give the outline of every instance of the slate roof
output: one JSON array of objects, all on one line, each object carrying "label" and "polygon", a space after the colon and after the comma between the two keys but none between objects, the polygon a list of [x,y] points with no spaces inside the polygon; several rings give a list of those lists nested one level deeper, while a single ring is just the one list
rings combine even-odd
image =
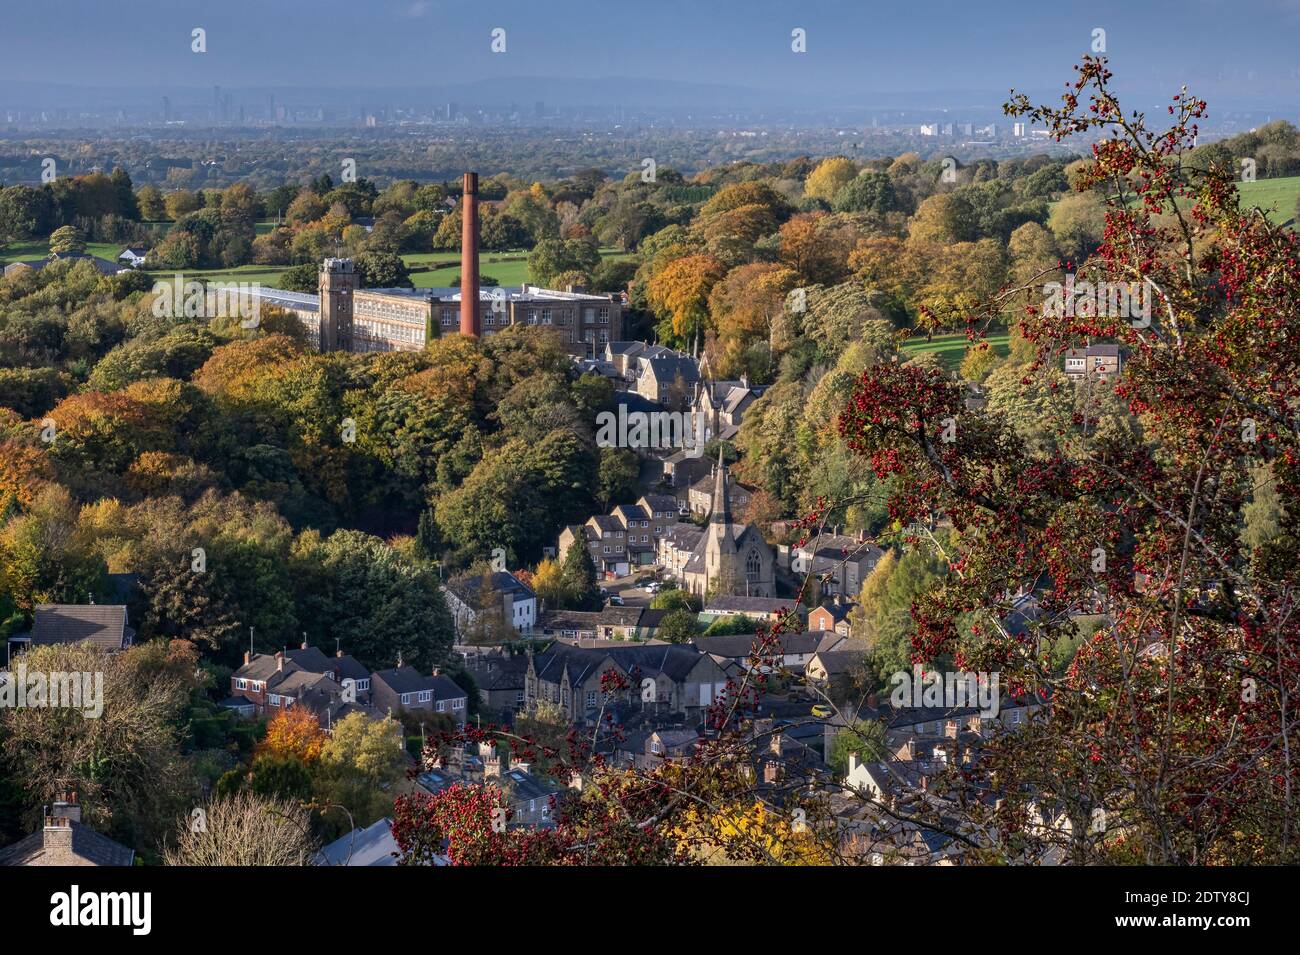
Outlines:
[{"label": "slate roof", "polygon": [[76,643],[88,640],[101,649],[110,650],[122,650],[130,646],[136,633],[127,624],[127,608],[123,605],[97,605],[41,604],[36,607],[31,638],[33,646]]},{"label": "slate roof", "polygon": [[431,794],[436,794],[456,784],[460,780],[448,771],[434,768],[426,770],[416,776],[416,783],[423,789]]},{"label": "slate roof", "polygon": [[606,353],[611,355],[616,354],[637,354],[645,350],[646,346],[643,342],[637,341],[613,341],[606,343]]},{"label": "slate roof", "polygon": [[849,650],[841,651],[818,651],[816,657],[822,667],[830,677],[846,674],[863,665],[866,658],[864,652]]},{"label": "slate roof", "polygon": [[[719,595],[710,599],[704,608],[705,614],[714,611],[727,614],[740,613],[761,613],[765,614],[796,609],[796,602],[794,598],[770,598],[754,596]],[[799,608],[801,614],[804,608]]]},{"label": "slate roof", "polygon": [[679,550],[694,550],[705,536],[705,529],[689,522],[681,522],[670,529],[667,534]]},{"label": "slate roof", "polygon": [[532,799],[549,799],[549,797],[562,791],[559,786],[545,781],[530,772],[517,768],[504,771],[497,781],[512,803]]},{"label": "slate roof", "polygon": [[534,658],[534,666],[539,679],[558,684],[567,668],[571,685],[581,683],[609,659],[627,674],[638,670],[641,676],[652,676],[663,673],[675,682],[682,682],[697,664],[703,654],[694,646],[679,644],[647,644],[601,648],[582,648],[562,643],[556,643]]},{"label": "slate roof", "polygon": [[471,668],[470,672],[474,675],[475,680],[480,689],[491,691],[519,690],[524,688],[527,669],[527,658],[523,655],[491,659],[491,669],[481,668]]},{"label": "slate roof", "polygon": [[281,668],[279,656],[272,654],[256,654],[234,672],[233,677],[269,683],[279,675],[281,679],[285,675],[304,669],[290,659],[285,659]]},{"label": "slate roof", "polygon": [[372,676],[372,680],[382,680],[390,689],[399,694],[432,691],[434,700],[439,701],[467,697],[466,691],[448,677],[443,675],[423,675],[412,667],[403,667],[377,671]]},{"label": "slate roof", "polygon": [[649,520],[651,515],[644,510],[640,505],[636,504],[627,505],[625,504],[614,507],[614,512],[620,515],[624,521],[635,521]]},{"label": "slate roof", "polygon": [[588,630],[595,632],[602,619],[600,612],[566,611],[549,611],[543,614],[539,623],[543,630],[556,631],[570,630],[579,631]]},{"label": "slate roof", "polygon": [[851,536],[822,534],[809,539],[806,545],[797,549],[799,556],[813,555],[814,568],[822,566],[823,562],[834,564],[850,561],[858,562],[867,561],[874,565],[884,556],[883,550],[873,544]]},{"label": "slate roof", "polygon": [[642,498],[649,507],[652,512],[670,512],[675,515],[679,513],[679,508],[677,500],[674,496],[665,494],[645,494]]},{"label": "slate roof", "polygon": [[[76,821],[69,821],[72,832],[72,854],[95,866],[132,866],[135,855],[134,850],[120,844]],[[44,830],[33,833],[6,848],[0,850],[0,866],[54,866],[67,864],[63,851],[47,852],[44,843]]]},{"label": "slate roof", "polygon": [[647,370],[652,371],[657,381],[662,384],[669,385],[680,375],[685,383],[689,384],[699,379],[698,363],[688,356],[669,354],[655,357],[639,359],[644,366],[648,366]]},{"label": "slate roof", "polygon": [[646,629],[654,629],[660,626],[664,617],[672,611],[663,609],[656,609],[646,608],[643,611],[638,622],[638,627]]},{"label": "slate roof", "polygon": [[[495,571],[490,574],[492,592],[501,594],[510,593],[515,600],[535,598],[535,592],[512,574],[502,571]],[[448,586],[461,600],[471,605],[476,601],[485,581],[483,575],[469,575],[450,582]]]},{"label": "slate roof", "polygon": [[390,819],[384,818],[363,829],[355,829],[321,849],[316,859],[318,865],[351,866],[395,866],[397,862],[398,845],[392,833]]},{"label": "slate roof", "polygon": [[1011,612],[1002,621],[1002,625],[1010,636],[1020,636],[1030,629],[1031,625],[1040,619],[1043,612],[1037,598],[1032,594],[1024,594],[1013,599]]},{"label": "slate roof", "polygon": [[608,605],[599,613],[600,623],[605,626],[624,627],[637,627],[644,609],[640,607]]},{"label": "slate roof", "polygon": [[[723,634],[725,635],[699,636],[694,639],[693,644],[704,652],[732,659],[742,659],[747,658],[758,634]],[[816,651],[824,636],[824,631],[807,631],[799,633],[786,633],[778,635],[778,641],[783,654],[810,654]]]}]

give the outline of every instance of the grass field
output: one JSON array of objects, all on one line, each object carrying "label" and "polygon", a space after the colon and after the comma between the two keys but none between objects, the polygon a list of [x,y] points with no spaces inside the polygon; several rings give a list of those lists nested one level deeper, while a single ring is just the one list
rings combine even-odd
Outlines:
[{"label": "grass field", "polygon": [[[411,273],[412,284],[417,288],[450,287],[460,274],[459,256],[446,252],[404,254],[403,259]],[[480,258],[480,275],[487,275],[503,285],[518,285],[531,281],[527,266],[527,253],[523,251],[481,253]],[[231,269],[203,270],[186,270],[185,275],[190,278],[223,281],[256,282],[268,287],[278,287],[280,278],[285,269],[281,267],[254,265],[246,265]],[[612,249],[602,250],[603,257],[617,260],[629,258],[631,254]],[[36,258],[37,254],[17,257]],[[161,275],[172,270],[160,270]],[[120,250],[114,248],[113,257]]]},{"label": "grass field", "polygon": [[[937,335],[928,342],[923,335],[909,339],[899,349],[905,357],[912,357],[924,353],[935,353],[945,368],[955,369],[959,366],[971,344],[964,333],[945,335]],[[1005,356],[1009,350],[1009,333],[1005,331],[988,333],[985,340],[989,342],[999,356]]]},{"label": "grass field", "polygon": [[1268,213],[1270,220],[1279,225],[1288,225],[1296,229],[1297,200],[1300,200],[1300,176],[1271,179],[1259,179],[1252,182],[1242,182],[1238,186],[1243,208],[1258,206]]},{"label": "grass field", "polygon": [[[1237,184],[1240,197],[1240,205],[1243,210],[1257,206],[1267,213],[1269,220],[1276,224],[1300,230],[1296,217],[1297,203],[1300,198],[1300,176],[1268,179],[1258,179],[1252,182],[1241,182]],[[1139,200],[1134,199],[1130,204],[1135,204]],[[1180,201],[1180,208],[1185,205]]]},{"label": "grass field", "polygon": [[[43,259],[49,255],[49,239],[38,239],[12,243],[0,252],[0,262],[7,264],[15,261]],[[118,255],[126,244],[87,243],[86,253],[112,261],[116,261]]]}]

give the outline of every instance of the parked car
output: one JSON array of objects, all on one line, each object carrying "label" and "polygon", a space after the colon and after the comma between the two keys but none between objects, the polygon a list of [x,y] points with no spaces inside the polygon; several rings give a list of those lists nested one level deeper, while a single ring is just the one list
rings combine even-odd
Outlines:
[{"label": "parked car", "polygon": [[647,593],[656,594],[660,592],[661,588],[661,584],[657,581],[653,581],[645,585],[644,589]]},{"label": "parked car", "polygon": [[816,704],[811,709],[811,715],[820,719],[828,718],[832,715],[832,711],[830,707],[823,704]]},{"label": "parked car", "polygon": [[614,595],[608,595],[607,601],[609,605],[618,606],[623,606],[625,602],[622,596],[616,594]]}]

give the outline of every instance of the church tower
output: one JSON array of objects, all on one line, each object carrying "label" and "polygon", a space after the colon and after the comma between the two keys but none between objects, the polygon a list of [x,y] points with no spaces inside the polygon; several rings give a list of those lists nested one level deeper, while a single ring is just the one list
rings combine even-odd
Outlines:
[{"label": "church tower", "polygon": [[319,302],[319,351],[324,352],[350,349],[352,331],[353,297],[359,286],[359,276],[355,269],[353,260],[349,258],[326,258],[322,264],[318,278]]},{"label": "church tower", "polygon": [[708,584],[716,594],[733,594],[738,581],[743,578],[738,574],[737,559],[737,548],[730,510],[726,467],[720,442],[718,463],[715,472],[715,485],[705,551],[705,570]]}]

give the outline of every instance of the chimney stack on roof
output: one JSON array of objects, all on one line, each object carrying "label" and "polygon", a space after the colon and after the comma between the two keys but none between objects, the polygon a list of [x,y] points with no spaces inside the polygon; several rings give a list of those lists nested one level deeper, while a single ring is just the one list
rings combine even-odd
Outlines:
[{"label": "chimney stack on roof", "polygon": [[77,801],[77,792],[64,792],[59,795],[52,807],[51,813],[54,817],[63,818],[77,822],[81,822],[81,808]]}]

